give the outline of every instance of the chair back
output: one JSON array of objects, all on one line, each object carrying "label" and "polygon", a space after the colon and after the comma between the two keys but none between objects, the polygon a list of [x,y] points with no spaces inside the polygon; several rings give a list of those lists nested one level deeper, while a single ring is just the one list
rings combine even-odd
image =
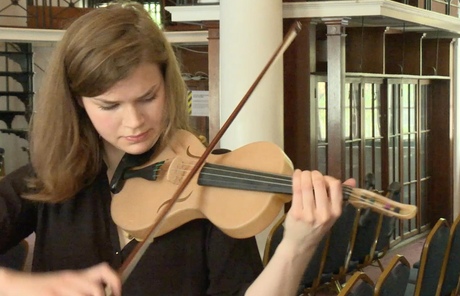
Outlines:
[{"label": "chair back", "polygon": [[348,251],[353,231],[357,217],[358,210],[351,204],[347,203],[343,205],[342,213],[331,228],[328,235],[324,237],[318,246],[302,278],[300,287],[303,288],[304,294],[309,293],[314,293],[322,285],[333,283],[337,292],[341,289],[338,282],[344,274],[343,270],[346,270],[346,266]]},{"label": "chair back", "polygon": [[0,254],[0,266],[5,267],[12,269],[21,271],[24,270],[25,265],[28,254],[29,246],[27,240],[23,240],[18,244],[6,252],[7,253]]},{"label": "chair back", "polygon": [[402,255],[395,255],[379,277],[376,283],[375,288],[375,296],[404,296],[406,288],[409,280],[410,270],[411,269],[410,264],[406,258]]},{"label": "chair back", "polygon": [[[391,238],[394,232],[395,222],[395,217],[389,217],[371,210],[372,209],[361,210],[361,216],[357,230],[355,243],[351,255],[351,262],[350,269],[361,269],[371,264],[383,256],[383,255],[389,247]],[[396,201],[400,201],[400,191],[401,187],[398,182],[392,182],[388,188],[386,196],[391,199]],[[379,265],[383,272],[383,266]]]},{"label": "chair back", "polygon": [[429,233],[426,239],[422,250],[419,268],[415,270],[417,273],[415,284],[415,288],[410,282],[406,290],[414,290],[413,296],[431,296],[436,295],[437,288],[442,268],[445,253],[448,245],[450,234],[450,228],[447,222],[444,218],[440,218]]},{"label": "chair back", "polygon": [[336,296],[374,296],[374,284],[372,280],[363,272],[355,272],[345,284],[344,288]]},{"label": "chair back", "polygon": [[270,231],[268,235],[266,240],[263,258],[263,266],[265,267],[268,263],[269,261],[272,257],[277,247],[281,241],[283,237],[284,230],[284,226],[283,224],[285,220],[286,216],[286,214],[284,214],[274,225]]},{"label": "chair back", "polygon": [[341,267],[344,267],[347,255],[348,248],[350,243],[350,239],[352,236],[355,219],[357,215],[357,209],[348,202],[344,207],[341,215],[331,229],[331,233],[330,238],[328,251],[326,261],[324,267],[323,273],[338,273]]},{"label": "chair back", "polygon": [[460,220],[460,214],[456,219],[451,227],[450,233],[450,237],[444,260],[444,265],[442,270],[441,275],[440,283],[438,287],[438,295],[444,296],[445,295],[458,294],[458,285],[460,274],[460,226],[459,228]]},{"label": "chair back", "polygon": [[[384,216],[383,217],[379,234],[376,246],[374,252],[379,253],[384,253],[388,250],[390,246],[390,242],[395,230],[396,217]],[[387,197],[395,201],[400,202],[401,197],[400,196],[401,188],[401,184],[398,182],[392,182],[389,186],[387,192]]]}]

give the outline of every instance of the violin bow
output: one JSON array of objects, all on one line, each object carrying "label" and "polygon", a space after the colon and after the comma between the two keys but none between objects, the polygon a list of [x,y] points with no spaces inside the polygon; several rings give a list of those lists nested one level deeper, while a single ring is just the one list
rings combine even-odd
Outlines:
[{"label": "violin bow", "polygon": [[255,80],[247,92],[222,126],[196,163],[179,186],[170,200],[161,210],[156,217],[146,237],[143,241],[139,242],[119,269],[118,272],[121,278],[122,283],[125,282],[147,249],[150,243],[152,243],[161,223],[164,219],[192,179],[203,165],[205,161],[235,118],[248,100],[251,95],[265,74],[274,62],[277,61],[289,46],[298,34],[301,29],[301,25],[300,22],[296,21],[291,26],[284,38],[282,43],[276,50],[265,66]]}]

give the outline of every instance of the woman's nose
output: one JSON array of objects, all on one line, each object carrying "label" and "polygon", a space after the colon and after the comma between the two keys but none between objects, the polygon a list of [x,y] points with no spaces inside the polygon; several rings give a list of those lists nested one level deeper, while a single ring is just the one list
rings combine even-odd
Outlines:
[{"label": "woman's nose", "polygon": [[131,106],[127,107],[123,115],[124,116],[123,121],[124,126],[131,128],[136,128],[142,125],[144,121],[144,117],[142,111],[139,107],[135,106]]}]

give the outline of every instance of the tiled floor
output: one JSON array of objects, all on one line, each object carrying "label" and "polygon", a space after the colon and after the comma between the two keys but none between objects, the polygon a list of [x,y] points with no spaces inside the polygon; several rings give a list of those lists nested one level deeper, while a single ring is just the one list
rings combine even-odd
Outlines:
[{"label": "tiled floor", "polygon": [[[383,267],[385,267],[390,262],[394,255],[404,255],[412,267],[412,265],[420,260],[420,255],[426,238],[426,234],[424,234],[414,238],[409,240],[409,241],[396,246],[390,250],[385,255],[381,260]],[[376,282],[381,273],[380,269],[377,265],[375,266],[370,266],[365,268],[364,270],[369,277],[375,282]]]}]

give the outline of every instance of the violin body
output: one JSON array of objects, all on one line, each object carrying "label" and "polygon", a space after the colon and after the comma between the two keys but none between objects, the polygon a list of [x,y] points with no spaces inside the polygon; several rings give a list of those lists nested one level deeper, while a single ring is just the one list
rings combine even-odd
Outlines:
[{"label": "violin body", "polygon": [[[198,185],[199,174],[195,174],[192,180],[187,186],[161,223],[155,237],[162,235],[194,219],[206,218],[228,235],[237,238],[244,238],[256,235],[270,225],[282,209],[283,205],[291,200],[292,196],[287,194],[251,191],[240,189]],[[143,240],[148,234],[160,210],[169,202],[171,197],[205,149],[200,140],[193,134],[184,130],[178,130],[173,136],[168,146],[155,153],[150,161],[137,169],[143,168],[153,164],[158,164],[159,171],[155,181],[138,178],[127,179],[122,190],[112,197],[111,212],[114,222],[120,227],[138,240]],[[210,154],[207,159],[209,163],[283,175],[292,175],[293,171],[292,163],[282,150],[273,143],[265,142],[256,142],[227,153],[218,155]]]}]

